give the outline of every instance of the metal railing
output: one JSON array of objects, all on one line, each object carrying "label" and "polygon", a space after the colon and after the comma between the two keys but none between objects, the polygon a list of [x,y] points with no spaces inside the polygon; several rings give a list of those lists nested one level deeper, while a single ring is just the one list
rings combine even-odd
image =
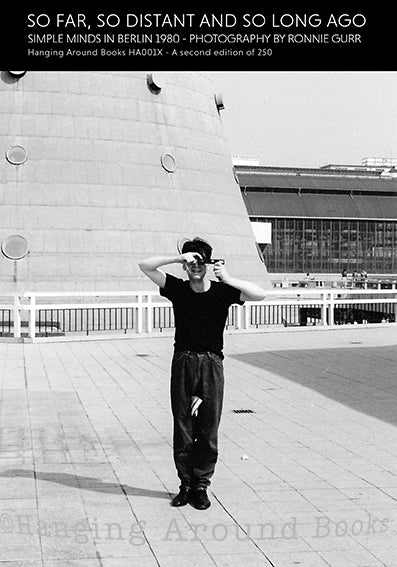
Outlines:
[{"label": "metal railing", "polygon": [[20,296],[13,294],[0,294],[0,336],[15,336],[19,337],[21,334],[21,324],[20,301]]},{"label": "metal railing", "polygon": [[397,289],[397,280],[388,278],[375,278],[373,277],[365,279],[359,278],[355,278],[350,276],[345,279],[337,278],[323,278],[318,276],[314,276],[309,279],[292,277],[288,276],[282,279],[276,278],[272,278],[273,286],[277,288],[293,288],[297,287],[304,288],[314,288],[318,287],[331,288],[339,288],[343,289],[347,288],[358,289]]},{"label": "metal railing", "polygon": [[[136,292],[27,292],[22,295],[10,294],[0,298],[0,336],[35,338],[39,337],[75,335],[80,334],[87,335],[113,333],[135,334],[159,332],[174,328],[175,321],[171,303],[156,292],[144,291]],[[315,325],[329,326],[356,324],[395,323],[397,310],[397,289],[371,290],[330,289],[317,288],[293,290],[268,290],[265,300],[230,306],[226,325],[227,329],[244,330],[258,330],[273,326],[295,327]]]}]

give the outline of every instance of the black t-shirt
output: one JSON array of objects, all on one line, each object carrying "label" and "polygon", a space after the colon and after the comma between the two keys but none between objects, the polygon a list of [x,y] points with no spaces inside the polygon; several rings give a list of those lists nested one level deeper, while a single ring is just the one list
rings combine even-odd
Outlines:
[{"label": "black t-shirt", "polygon": [[167,273],[165,287],[160,289],[160,295],[166,297],[172,302],[175,316],[175,339],[174,346],[176,351],[183,350],[190,350],[200,352],[208,351],[222,354],[223,346],[223,334],[228,314],[229,307],[234,303],[243,305],[244,301],[240,300],[240,290],[222,282],[211,281],[211,286],[207,292],[196,292],[191,289],[189,280],[184,280]]}]

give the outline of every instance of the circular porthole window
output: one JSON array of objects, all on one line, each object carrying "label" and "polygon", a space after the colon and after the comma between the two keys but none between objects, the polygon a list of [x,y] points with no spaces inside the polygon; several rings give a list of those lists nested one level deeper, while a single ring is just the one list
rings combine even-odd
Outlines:
[{"label": "circular porthole window", "polygon": [[12,260],[18,260],[24,258],[28,254],[29,250],[28,245],[26,240],[23,236],[19,235],[11,235],[4,240],[1,244],[1,250],[4,255],[8,258]]},{"label": "circular porthole window", "polygon": [[159,93],[164,86],[165,86],[166,82],[165,74],[161,72],[155,72],[151,73],[147,73],[147,83],[151,91],[155,93]]},{"label": "circular porthole window", "polygon": [[27,151],[24,147],[19,145],[16,145],[9,148],[6,153],[6,158],[11,164],[15,165],[19,165],[24,163],[27,159]]},{"label": "circular porthole window", "polygon": [[164,153],[161,157],[161,163],[164,169],[168,172],[173,173],[176,169],[176,161],[175,159],[172,155],[168,153]]},{"label": "circular porthole window", "polygon": [[9,75],[10,74],[14,77],[20,78],[21,77],[27,72],[25,71],[9,71]]}]

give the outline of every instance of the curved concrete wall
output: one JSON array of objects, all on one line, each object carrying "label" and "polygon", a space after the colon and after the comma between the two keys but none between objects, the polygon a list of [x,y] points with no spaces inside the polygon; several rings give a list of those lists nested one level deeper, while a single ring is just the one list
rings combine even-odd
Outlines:
[{"label": "curved concrete wall", "polygon": [[[146,72],[29,72],[17,79],[3,71],[0,82],[0,241],[15,233],[23,236],[29,244],[29,254],[19,261],[10,260],[0,253],[0,290],[125,290],[150,289],[151,285],[138,270],[138,260],[149,255],[174,253],[178,238],[200,235],[214,244],[214,255],[226,258],[230,273],[268,285],[267,271],[259,259],[251,227],[238,185],[234,178],[231,157],[224,134],[221,115],[215,101],[213,85],[207,73],[171,72],[153,79],[161,82],[161,90],[153,91],[149,86]],[[18,144],[26,148],[28,155],[24,163],[15,166],[6,159],[7,149]],[[175,159],[176,171],[168,172],[161,163],[163,154],[169,154]]]}]

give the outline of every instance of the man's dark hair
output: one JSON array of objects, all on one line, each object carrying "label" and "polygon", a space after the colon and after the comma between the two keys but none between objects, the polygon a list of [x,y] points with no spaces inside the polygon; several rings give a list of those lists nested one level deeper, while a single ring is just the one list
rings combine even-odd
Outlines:
[{"label": "man's dark hair", "polygon": [[199,253],[202,257],[205,262],[211,260],[212,248],[208,242],[199,237],[196,237],[184,243],[182,249],[182,253],[191,252],[195,252]]}]

